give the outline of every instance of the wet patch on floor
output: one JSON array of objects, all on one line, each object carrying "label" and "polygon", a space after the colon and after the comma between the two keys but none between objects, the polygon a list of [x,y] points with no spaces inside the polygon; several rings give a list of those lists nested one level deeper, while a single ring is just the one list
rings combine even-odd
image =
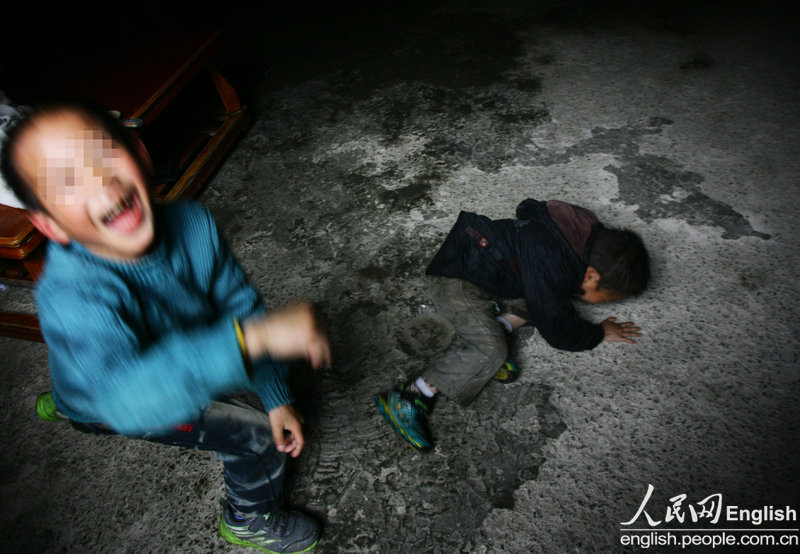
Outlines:
[{"label": "wet patch on floor", "polygon": [[624,163],[620,167],[608,166],[603,168],[617,176],[619,186],[619,198],[630,204],[637,204],[636,214],[648,223],[660,219],[675,218],[693,225],[708,225],[722,227],[722,239],[737,239],[748,235],[769,240],[770,235],[754,230],[745,217],[723,202],[714,199],[698,190],[704,178],[697,173],[686,171],[667,160],[659,157],[642,155],[637,160]]},{"label": "wet patch on floor", "polygon": [[[315,224],[334,218],[350,218],[364,228],[419,209],[424,218],[435,210],[434,194],[458,172],[470,167],[486,173],[496,173],[510,166],[539,167],[568,164],[581,157],[594,154],[611,154],[615,162],[603,168],[617,178],[619,195],[610,200],[637,207],[636,214],[647,223],[666,218],[684,221],[690,224],[721,227],[725,240],[751,236],[769,240],[770,235],[754,229],[747,218],[722,200],[710,196],[701,190],[705,177],[665,157],[641,153],[640,144],[647,136],[661,134],[674,122],[662,116],[616,128],[595,127],[590,136],[563,149],[532,147],[530,135],[538,127],[552,124],[549,108],[538,99],[540,85],[537,79],[520,80],[516,87],[477,86],[457,89],[426,82],[405,82],[371,90],[372,94],[361,102],[349,103],[347,111],[330,109],[344,99],[333,82],[319,82],[307,85],[313,90],[298,90],[293,103],[280,105],[281,121],[266,120],[245,140],[242,155],[250,158],[250,172],[268,173],[296,211],[284,208],[275,215],[276,237],[292,244],[318,236],[317,228],[284,234],[279,230],[294,227],[279,222],[306,213],[316,213]],[[294,123],[290,136],[302,137],[288,166],[284,159],[284,145],[280,129],[288,118]],[[303,183],[316,183],[315,187],[295,182],[298,174],[303,175]],[[257,151],[262,155],[249,157],[247,151]]]},{"label": "wet patch on floor", "polygon": [[592,136],[571,146],[560,153],[546,152],[537,156],[538,162],[544,165],[565,164],[581,156],[600,153],[614,155],[615,163],[602,168],[618,177],[618,197],[611,200],[637,206],[635,213],[644,221],[650,223],[658,219],[673,218],[695,225],[717,226],[723,228],[722,239],[737,239],[748,235],[769,240],[770,235],[753,229],[747,219],[723,201],[711,197],[702,192],[701,185],[705,179],[702,175],[686,170],[670,159],[641,153],[638,141],[644,136],[663,133],[664,127],[674,122],[666,118],[654,116],[645,123],[615,128],[592,128]]},{"label": "wet patch on floor", "polygon": [[[446,399],[438,400],[430,420],[437,446],[428,454],[417,453],[389,427],[374,405],[374,395],[421,373],[428,362],[454,339],[452,329],[427,305],[411,304],[412,300],[426,299],[424,289],[415,287],[419,278],[397,280],[400,291],[386,284],[370,296],[369,287],[353,290],[351,299],[338,308],[331,305],[332,339],[340,356],[333,369],[315,374],[305,367],[294,368],[292,386],[305,419],[307,459],[290,463],[286,489],[290,500],[326,522],[325,542],[341,551],[461,551],[476,539],[485,518],[495,509],[514,509],[516,492],[521,485],[537,479],[548,441],[555,440],[568,428],[551,401],[552,387],[522,379],[507,385],[491,382],[468,408]],[[367,271],[369,280],[384,270],[373,268]]]},{"label": "wet patch on floor", "polygon": [[[329,391],[323,382],[324,394],[313,401],[318,406],[305,413],[309,455],[316,463],[293,466],[286,483],[293,502],[326,520],[325,541],[343,551],[460,551],[474,540],[488,514],[495,509],[514,509],[515,493],[523,483],[535,480],[546,459],[543,453],[546,442],[557,438],[567,428],[550,402],[551,389],[546,385],[517,383],[512,385],[490,384],[472,405],[464,409],[451,402],[438,402],[431,416],[431,423],[437,445],[430,453],[418,454],[395,434],[372,405],[344,410],[341,405],[361,397],[358,385],[349,390]],[[357,426],[352,419],[354,412],[360,414]]]}]

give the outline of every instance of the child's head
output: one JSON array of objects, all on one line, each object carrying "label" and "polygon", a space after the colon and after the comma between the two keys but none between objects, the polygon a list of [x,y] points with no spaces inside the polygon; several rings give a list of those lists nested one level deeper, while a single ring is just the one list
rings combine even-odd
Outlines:
[{"label": "child's head", "polygon": [[591,303],[595,303],[620,299],[639,294],[645,290],[650,279],[649,255],[640,237],[631,231],[612,229],[602,227],[596,231],[589,255],[588,266],[582,286],[583,293],[580,297]]},{"label": "child's head", "polygon": [[139,150],[120,124],[103,110],[83,102],[63,102],[42,107],[29,113],[17,126],[8,132],[8,140],[3,150],[2,169],[11,188],[28,209],[31,222],[49,239],[64,244],[75,240],[97,255],[112,259],[134,259],[145,253],[153,241],[154,233],[153,215],[148,190],[148,176],[143,159],[144,152]]}]

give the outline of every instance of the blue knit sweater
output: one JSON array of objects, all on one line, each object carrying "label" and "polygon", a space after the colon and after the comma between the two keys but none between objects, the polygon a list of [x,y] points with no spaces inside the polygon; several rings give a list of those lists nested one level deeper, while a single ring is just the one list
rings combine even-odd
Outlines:
[{"label": "blue knit sweater", "polygon": [[105,423],[121,434],[138,434],[193,420],[214,397],[250,387],[259,397],[267,410],[293,401],[286,383],[287,366],[265,357],[253,364],[254,376],[252,382],[248,380],[234,322],[264,311],[263,303],[225,243],[208,211],[195,203],[182,202],[154,207],[157,237],[151,252],[132,263],[118,263],[96,256],[75,241],[65,246],[53,243],[48,246],[46,269],[37,284],[36,298],[42,331],[48,346],[54,400],[61,411],[75,421]]}]

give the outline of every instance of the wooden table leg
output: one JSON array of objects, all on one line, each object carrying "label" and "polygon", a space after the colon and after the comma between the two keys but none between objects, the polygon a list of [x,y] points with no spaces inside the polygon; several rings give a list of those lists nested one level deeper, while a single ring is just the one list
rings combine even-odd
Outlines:
[{"label": "wooden table leg", "polygon": [[45,247],[42,245],[31,253],[28,257],[24,258],[22,262],[32,281],[36,281],[39,277],[43,270],[45,258],[44,253]]},{"label": "wooden table leg", "polygon": [[241,106],[238,94],[234,88],[227,79],[226,80],[217,69],[213,62],[209,62],[207,68],[216,89],[222,101],[228,115],[234,114],[240,110]]}]

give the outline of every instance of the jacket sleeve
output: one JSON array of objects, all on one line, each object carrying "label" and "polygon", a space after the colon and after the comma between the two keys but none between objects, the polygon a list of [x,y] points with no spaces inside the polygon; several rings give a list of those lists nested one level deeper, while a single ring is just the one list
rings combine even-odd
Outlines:
[{"label": "jacket sleeve", "polygon": [[[247,278],[241,266],[233,255],[228,245],[210,214],[206,212],[208,220],[211,243],[215,251],[213,258],[215,262],[212,280],[210,284],[212,297],[218,312],[224,314],[230,314],[242,322],[250,317],[265,313],[265,309],[261,296]],[[266,411],[294,401],[286,380],[288,369],[287,364],[264,357],[253,362],[253,380],[247,385],[260,399]]]},{"label": "jacket sleeve", "polygon": [[209,245],[213,250],[209,257],[213,260],[213,265],[208,286],[211,298],[217,312],[221,314],[230,314],[240,319],[263,313],[265,309],[259,293],[247,278],[240,264],[235,258],[210,213],[204,209],[208,229],[207,234]]},{"label": "jacket sleeve", "polygon": [[601,325],[591,323],[580,316],[570,301],[566,301],[557,307],[550,308],[549,316],[541,317],[536,317],[534,323],[542,336],[554,348],[570,351],[579,351],[593,349],[604,339],[604,332]]},{"label": "jacket sleeve", "polygon": [[594,324],[582,318],[573,305],[570,294],[570,281],[577,278],[574,268],[567,262],[569,256],[573,255],[567,242],[558,240],[559,233],[547,212],[547,203],[527,198],[516,207],[517,220],[531,221],[530,225],[538,224],[535,234],[530,231],[526,234],[524,273],[522,279],[525,301],[530,321],[550,345],[561,350],[578,351],[592,349],[604,339],[604,333],[601,325]]},{"label": "jacket sleeve", "polygon": [[[570,299],[557,291],[539,276],[528,276],[524,279],[525,285],[525,301],[530,321],[537,329],[545,340],[554,348],[570,351],[579,351],[591,349],[597,346],[604,338],[604,333],[601,325],[594,324],[582,318],[573,305]],[[535,271],[529,267],[527,271]]]},{"label": "jacket sleeve", "polygon": [[38,289],[37,300],[43,333],[49,347],[51,371],[54,386],[68,413],[73,412],[89,421],[104,422],[122,434],[136,434],[157,429],[192,418],[216,395],[246,386],[247,378],[232,319],[222,318],[208,325],[171,333],[145,345],[141,339],[148,333],[131,313],[136,301],[128,290],[112,283],[93,282],[91,287],[70,288],[53,286]]}]

